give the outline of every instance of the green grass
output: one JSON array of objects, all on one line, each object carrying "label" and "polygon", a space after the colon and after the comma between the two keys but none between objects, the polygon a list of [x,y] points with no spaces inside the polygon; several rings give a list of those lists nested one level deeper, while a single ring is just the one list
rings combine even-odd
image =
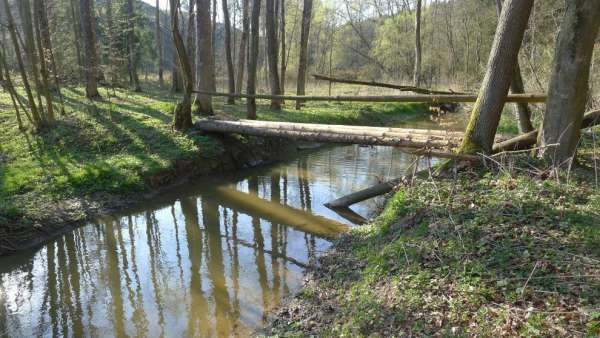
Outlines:
[{"label": "green grass", "polygon": [[[143,93],[134,93],[127,90],[101,90],[102,100],[93,102],[85,99],[83,87],[63,89],[66,113],[58,116],[57,127],[40,133],[22,132],[18,130],[15,116],[8,94],[0,92],[0,223],[16,223],[23,226],[25,230],[38,220],[50,217],[57,203],[85,197],[96,199],[108,194],[116,196],[130,196],[149,189],[152,177],[173,169],[178,161],[195,161],[201,163],[205,159],[218,159],[223,152],[223,144],[211,137],[190,133],[178,133],[171,129],[172,111],[178,98],[165,91],[149,88]],[[312,104],[301,111],[292,110],[290,102],[280,114],[269,111],[266,101],[262,101],[258,113],[259,119],[329,123],[344,123],[378,125],[419,116],[425,112],[425,107],[421,105],[346,105]],[[244,117],[245,107],[240,100],[237,105],[227,106],[219,99],[215,99],[215,108],[218,113],[225,111],[233,116]],[[81,218],[84,213],[80,210],[74,213]]]},{"label": "green grass", "polygon": [[[454,179],[420,180],[414,185],[404,187],[391,198],[382,214],[369,226],[358,228],[337,243],[333,252],[322,257],[322,268],[311,274],[301,298],[296,299],[288,311],[274,324],[275,332],[283,336],[305,335],[328,336],[388,336],[402,332],[409,336],[529,336],[600,335],[600,190],[595,188],[588,174],[567,181],[547,180],[514,172],[464,172]],[[335,308],[336,312],[329,313],[326,308]]]}]

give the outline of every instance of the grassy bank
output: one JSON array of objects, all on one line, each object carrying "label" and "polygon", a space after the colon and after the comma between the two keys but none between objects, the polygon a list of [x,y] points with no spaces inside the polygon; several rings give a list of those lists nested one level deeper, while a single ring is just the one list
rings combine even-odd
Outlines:
[{"label": "grassy bank", "polygon": [[[177,98],[166,91],[149,89],[142,93],[135,93],[124,90],[100,90],[103,100],[92,102],[85,99],[83,88],[69,88],[64,90],[66,110],[64,115],[59,115],[56,128],[40,133],[22,132],[18,130],[15,115],[7,93],[0,93],[0,253],[20,248],[20,243],[38,235],[43,236],[66,223],[83,220],[102,209],[118,206],[123,199],[136,197],[177,179],[181,173],[207,173],[219,164],[229,145],[221,139],[194,133],[176,133],[171,130],[172,111]],[[309,105],[301,111],[294,111],[290,102],[281,113],[269,112],[267,102],[260,102],[258,115],[260,119],[329,123],[365,124],[378,125],[422,115],[426,111],[423,105]],[[245,107],[240,100],[239,105],[225,106],[221,100],[215,100],[216,111],[240,117],[245,115]]]},{"label": "grassy bank", "polygon": [[[497,168],[491,172],[465,171],[454,177],[417,179],[413,184],[404,184],[390,199],[381,215],[369,226],[358,228],[342,238],[320,260],[320,266],[309,272],[306,284],[297,297],[277,313],[269,333],[284,336],[445,336],[452,337],[481,336],[486,337],[509,336],[600,336],[600,191],[597,187],[593,167],[580,168],[558,179],[549,177],[548,172],[532,169],[542,164],[528,162]],[[591,147],[582,150],[582,163],[589,164],[595,155]]]}]

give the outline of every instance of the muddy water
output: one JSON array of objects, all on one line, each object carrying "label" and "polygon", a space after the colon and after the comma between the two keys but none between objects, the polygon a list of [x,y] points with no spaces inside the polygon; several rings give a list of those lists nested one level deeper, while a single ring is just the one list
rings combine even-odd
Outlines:
[{"label": "muddy water", "polygon": [[[135,209],[98,220],[61,237],[36,251],[0,259],[0,336],[22,337],[51,336],[137,336],[141,337],[246,336],[266,322],[267,312],[300,287],[304,267],[330,245],[330,239],[355,224],[325,207],[323,203],[383,180],[403,174],[414,158],[393,149],[384,147],[336,146],[311,152],[277,165],[258,168],[223,177],[198,180],[167,192]],[[353,206],[355,212],[365,218],[373,217],[382,200],[372,200]]]}]

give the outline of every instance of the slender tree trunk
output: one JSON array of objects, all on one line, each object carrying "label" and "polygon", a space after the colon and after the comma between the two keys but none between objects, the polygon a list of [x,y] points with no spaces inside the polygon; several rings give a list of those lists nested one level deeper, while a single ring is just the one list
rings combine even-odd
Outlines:
[{"label": "slender tree trunk", "polygon": [[[270,86],[272,95],[281,95],[280,83],[278,66],[279,66],[278,58],[279,54],[275,23],[277,19],[277,14],[274,9],[274,0],[266,0],[266,8],[267,52]],[[281,99],[272,99],[270,109],[276,111],[281,111]]]},{"label": "slender tree trunk", "polygon": [[589,75],[595,40],[597,36],[600,23],[600,1],[582,0],[569,0],[567,4],[564,18],[560,28],[556,44],[552,73],[548,91],[547,108],[539,138],[541,146],[547,146],[551,144],[560,144],[556,147],[542,147],[540,154],[550,161],[557,167],[569,167],[573,160],[580,137],[580,130],[589,90]]},{"label": "slender tree trunk", "polygon": [[[33,0],[34,18],[34,24],[37,50],[39,57],[39,66],[41,78],[41,90],[45,98],[46,104],[46,113],[45,120],[48,125],[53,125],[55,122],[54,110],[52,97],[50,91],[50,76],[48,68],[48,60],[50,60],[50,54],[51,48],[45,49],[44,38],[41,25],[42,24],[45,10],[45,6],[42,0]],[[48,30],[47,35],[48,40],[50,39],[49,32]],[[45,42],[49,45],[49,41]]]},{"label": "slender tree trunk", "polygon": [[[248,57],[247,93],[248,94],[253,96],[256,92],[256,86],[257,68],[259,49],[259,34],[260,14],[261,0],[253,0],[251,21],[250,42],[250,53]],[[247,101],[247,117],[250,119],[256,119],[257,116],[256,111],[256,100],[250,97]]]},{"label": "slender tree trunk", "polygon": [[421,72],[421,61],[422,57],[421,44],[421,14],[422,0],[416,0],[415,21],[415,56],[414,67],[413,80],[414,86],[418,87],[420,86]]},{"label": "slender tree trunk", "polygon": [[[212,14],[211,35],[210,33],[211,38],[211,42],[212,60],[216,59],[216,43],[217,21],[217,0],[213,0],[212,7]],[[212,90],[216,92],[216,70],[214,66],[214,61],[213,60],[212,76]]]},{"label": "slender tree trunk", "polygon": [[156,24],[155,31],[156,41],[156,45],[158,56],[157,64],[158,72],[159,84],[162,89],[164,87],[164,83],[163,56],[161,31],[160,16],[160,0],[156,0],[155,22]]},{"label": "slender tree trunk", "polygon": [[[173,37],[173,45],[171,50],[172,54],[172,65],[171,76],[172,80],[171,87],[171,93],[178,93],[182,91],[183,86],[181,77],[181,69],[178,55],[176,46]],[[176,15],[179,22],[179,12],[174,13],[170,13],[171,16]],[[179,2],[177,2],[176,10],[178,11],[179,6]],[[172,7],[170,5],[169,10],[171,11]],[[179,33],[181,37],[181,32],[179,32]],[[176,28],[179,29],[179,27]]]},{"label": "slender tree trunk", "polygon": [[92,26],[93,0],[80,0],[80,13],[85,53],[85,64],[84,68],[86,79],[86,96],[89,98],[96,98],[100,97],[98,90],[98,77],[97,72],[98,64],[96,48],[96,42],[95,27]]},{"label": "slender tree trunk", "polygon": [[[519,129],[521,133],[526,133],[534,130],[531,120],[531,111],[527,103],[517,103],[517,109],[519,124]],[[514,74],[511,83],[511,92],[515,94],[521,94],[525,92],[524,85],[518,60],[515,66]],[[497,13],[500,17],[502,9],[502,4],[503,0],[496,0]]]},{"label": "slender tree trunk", "polygon": [[192,75],[193,83],[195,83],[196,73],[196,64],[195,60],[196,44],[196,16],[195,14],[196,0],[189,0],[189,12],[187,31],[187,52],[189,59],[191,69],[193,70]]},{"label": "slender tree trunk", "polygon": [[501,15],[490,54],[487,70],[479,92],[478,99],[473,108],[464,139],[459,151],[463,153],[473,154],[479,152],[490,153],[493,145],[495,135],[508,92],[518,58],[518,54],[534,0],[507,0]]},{"label": "slender tree trunk", "polygon": [[76,51],[78,70],[80,73],[80,77],[79,82],[84,76],[84,63],[81,51],[80,41],[82,41],[81,24],[78,13],[81,11],[77,7],[76,0],[70,0],[70,8],[72,20],[73,28],[74,39],[74,43]]},{"label": "slender tree trunk", "polygon": [[[228,7],[227,0],[222,0],[222,7],[224,19],[225,41],[225,46],[226,58],[228,77],[228,90],[231,94],[235,93],[235,78],[233,60],[232,49],[231,26],[229,11]],[[235,104],[235,99],[231,95],[227,100],[227,104]]]},{"label": "slender tree trunk", "polygon": [[171,27],[174,43],[182,70],[182,74],[184,78],[184,85],[185,89],[182,102],[177,105],[174,115],[173,127],[177,130],[185,130],[191,128],[193,125],[192,121],[191,108],[192,103],[191,99],[193,88],[192,70],[190,65],[189,58],[187,54],[183,39],[179,30],[179,10],[180,4],[179,0],[170,0]]},{"label": "slender tree trunk", "polygon": [[138,65],[138,49],[135,42],[135,19],[136,21],[134,10],[133,0],[127,0],[127,9],[128,31],[127,35],[128,47],[128,57],[130,77],[130,84],[132,88],[135,92],[141,92],[141,89],[139,81],[138,70],[137,71]]},{"label": "slender tree trunk", "polygon": [[107,10],[108,39],[108,49],[109,65],[108,76],[112,85],[118,84],[118,75],[115,66],[116,59],[115,52],[115,33],[114,29],[113,6],[113,0],[107,0],[106,4]]},{"label": "slender tree trunk", "polygon": [[39,27],[42,47],[46,55],[46,66],[52,73],[53,77],[55,81],[49,84],[49,90],[52,92],[56,92],[59,86],[58,81],[58,77],[56,64],[54,58],[51,38],[50,33],[49,23],[47,14],[47,10],[45,1],[41,1],[41,3],[36,6],[37,12],[36,16],[39,21]]},{"label": "slender tree trunk", "polygon": [[[210,10],[210,0],[198,0],[196,17],[197,23],[197,62],[198,72],[196,80],[200,91],[215,91],[214,78],[214,65],[212,45],[212,32]],[[199,113],[206,115],[213,115],[212,97],[207,95],[197,94],[197,100]]]},{"label": "slender tree trunk", "polygon": [[29,0],[24,1],[19,1],[18,6],[20,17],[21,25],[24,37],[24,42],[23,40],[27,68],[33,79],[36,91],[38,103],[38,109],[40,114],[42,125],[39,127],[43,128],[46,126],[45,113],[43,107],[41,96],[44,92],[42,85],[40,72],[38,68],[39,60],[35,50],[36,47],[35,42],[31,13],[31,9]]},{"label": "slender tree trunk", "polygon": [[287,66],[286,61],[286,33],[285,4],[285,0],[281,0],[280,9],[281,11],[280,16],[281,20],[280,27],[281,52],[281,64],[280,79],[281,83],[280,85],[281,93],[285,96],[285,88],[286,70]]},{"label": "slender tree trunk", "polygon": [[[305,95],[306,76],[308,56],[308,42],[310,30],[310,26],[312,17],[312,8],[313,0],[304,0],[304,5],[302,19],[302,23],[300,45],[299,64],[298,68],[297,85],[297,95]],[[296,101],[296,109],[298,110],[301,108],[303,101]]]},{"label": "slender tree trunk", "polygon": [[242,0],[243,4],[242,30],[242,34],[240,38],[240,43],[238,59],[238,65],[237,70],[238,70],[236,82],[236,93],[241,93],[242,89],[242,85],[244,78],[244,73],[246,61],[247,49],[247,43],[249,31],[249,0]]}]

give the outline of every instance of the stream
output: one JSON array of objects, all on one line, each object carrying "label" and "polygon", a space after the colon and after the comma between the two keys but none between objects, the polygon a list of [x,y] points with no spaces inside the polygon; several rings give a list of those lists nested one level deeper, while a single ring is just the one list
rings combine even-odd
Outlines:
[{"label": "stream", "polygon": [[[138,336],[142,337],[231,336],[247,336],[266,323],[268,312],[300,289],[304,268],[330,246],[332,237],[357,225],[325,207],[324,203],[382,181],[402,175],[416,159],[391,147],[365,147],[353,145],[326,147],[301,153],[295,158],[272,165],[259,167],[217,177],[201,178],[169,190],[131,209],[99,219],[47,243],[43,247],[0,259],[0,336],[23,337],[74,336]],[[368,219],[377,215],[383,205],[382,197],[353,205],[354,212]],[[428,120],[403,124],[408,127],[440,127]],[[428,160],[422,160],[419,167],[426,167]]]}]

